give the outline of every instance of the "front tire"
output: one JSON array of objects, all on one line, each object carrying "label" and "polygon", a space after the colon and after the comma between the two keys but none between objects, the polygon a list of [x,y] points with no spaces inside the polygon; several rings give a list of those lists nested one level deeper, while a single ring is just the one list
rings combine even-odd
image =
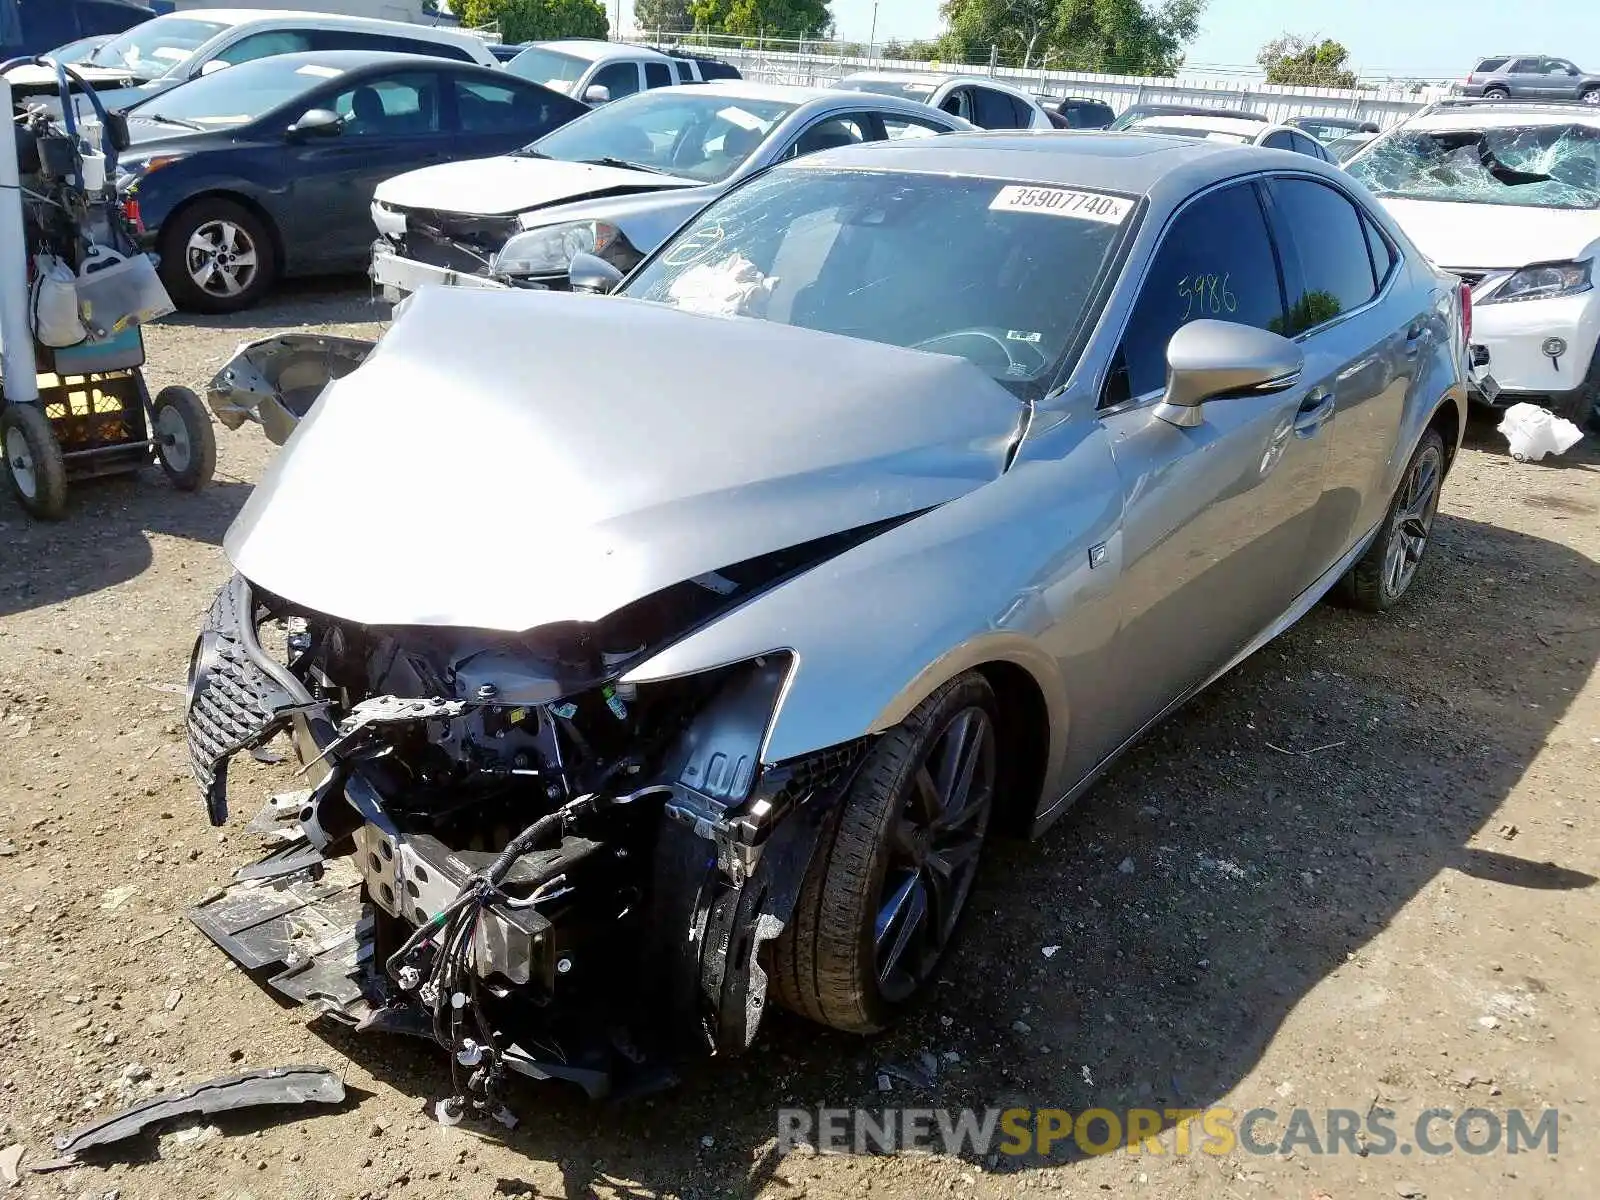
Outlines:
[{"label": "front tire", "polygon": [[244,206],[222,197],[206,197],[186,206],[168,220],[160,236],[160,275],[175,304],[188,311],[215,314],[234,313],[256,304],[276,280],[277,266],[273,240],[263,220]]},{"label": "front tire", "polygon": [[197,491],[210,482],[214,474],[216,462],[216,440],[210,419],[196,393],[186,387],[170,386],[160,390],[153,403],[154,427],[152,433],[161,467],[174,486],[181,491]]},{"label": "front tire", "polygon": [[1370,612],[1384,612],[1399,602],[1413,582],[1429,544],[1445,469],[1444,441],[1436,429],[1426,430],[1406,469],[1376,538],[1366,553],[1336,585],[1336,596],[1349,606]]},{"label": "front tire", "polygon": [[38,405],[31,403],[14,403],[6,406],[0,414],[0,452],[4,458],[8,478],[13,492],[24,509],[34,518],[54,521],[65,514],[67,483],[64,458],[48,419]]},{"label": "front tire", "polygon": [[917,707],[903,723],[878,738],[835,814],[823,829],[791,921],[775,945],[772,978],[782,1004],[823,1025],[849,1032],[870,1033],[884,1028],[930,984],[956,930],[974,878],[994,804],[997,773],[997,703],[984,677],[971,671],[947,683]]}]

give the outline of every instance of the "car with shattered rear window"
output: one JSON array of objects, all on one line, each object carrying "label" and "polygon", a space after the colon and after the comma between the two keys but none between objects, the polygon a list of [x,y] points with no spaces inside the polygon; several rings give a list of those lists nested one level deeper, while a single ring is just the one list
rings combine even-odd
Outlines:
[{"label": "car with shattered rear window", "polygon": [[1346,169],[1374,192],[1426,255],[1470,283],[1474,316],[1473,356],[1480,399],[1503,405],[1529,400],[1581,425],[1594,416],[1600,400],[1600,293],[1595,286],[1596,257],[1600,254],[1600,108],[1573,104],[1481,100],[1441,104],[1370,143],[1347,162]]},{"label": "car with shattered rear window", "polygon": [[[709,205],[627,276],[592,253],[573,256],[573,279],[608,298],[553,291],[420,288],[375,347],[324,346],[339,375],[313,401],[224,539],[236,575],[219,594],[193,650],[186,717],[191,754],[212,823],[230,820],[229,758],[286,733],[307,765],[300,789],[268,803],[251,825],[283,840],[193,915],[209,936],[281,994],[366,1030],[417,1032],[437,1042],[454,1077],[450,1115],[498,1113],[508,1075],[567,1080],[598,1094],[639,1083],[683,1054],[746,1051],[773,1002],[838,1031],[875,1032],[931,994],[991,836],[1043,832],[1145,731],[1331,594],[1372,613],[1401,604],[1422,571],[1440,495],[1465,426],[1465,319],[1460,282],[1433,267],[1367,193],[1327,163],[1292,153],[1148,134],[1048,136],[961,133],[819,151],[761,172]],[[351,521],[353,495],[376,515]]]}]

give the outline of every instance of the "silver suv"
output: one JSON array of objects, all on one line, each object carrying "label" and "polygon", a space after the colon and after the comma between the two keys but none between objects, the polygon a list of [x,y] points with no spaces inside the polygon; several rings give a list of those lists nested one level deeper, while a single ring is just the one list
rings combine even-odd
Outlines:
[{"label": "silver suv", "polygon": [[1468,75],[1461,90],[1464,95],[1506,99],[1544,99],[1577,100],[1587,104],[1600,105],[1600,76],[1584,72],[1568,60],[1540,55],[1499,55],[1482,59]]}]

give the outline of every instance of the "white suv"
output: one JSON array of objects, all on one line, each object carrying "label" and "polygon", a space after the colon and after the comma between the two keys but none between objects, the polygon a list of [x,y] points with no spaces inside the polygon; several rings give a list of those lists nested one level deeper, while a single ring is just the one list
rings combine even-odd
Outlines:
[{"label": "white suv", "polygon": [[641,91],[679,84],[676,60],[663,53],[640,46],[587,39],[568,39],[530,44],[504,65],[507,71],[591,105],[607,103]]},{"label": "white suv", "polygon": [[840,89],[892,95],[927,104],[963,119],[983,129],[1053,129],[1054,125],[1036,97],[1020,89],[993,79],[921,74],[906,72],[860,72],[843,77],[833,87]]},{"label": "white suv", "polygon": [[1600,255],[1600,108],[1572,103],[1464,100],[1442,102],[1370,143],[1344,165],[1384,203],[1401,227],[1435,263],[1465,278],[1473,291],[1473,365],[1481,374],[1479,398],[1496,404],[1533,401],[1580,424],[1595,416],[1600,400],[1600,291],[1595,288],[1596,257]]}]

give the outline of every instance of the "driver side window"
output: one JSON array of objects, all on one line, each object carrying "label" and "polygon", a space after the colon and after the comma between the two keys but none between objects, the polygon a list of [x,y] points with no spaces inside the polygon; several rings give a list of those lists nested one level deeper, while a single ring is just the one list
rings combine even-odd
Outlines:
[{"label": "driver side window", "polygon": [[1256,186],[1247,182],[1207,193],[1184,209],[1166,231],[1135,302],[1100,405],[1105,408],[1161,390],[1165,383],[1167,343],[1180,326],[1196,319],[1215,319],[1275,330],[1284,328],[1285,310],[1277,260]]}]

